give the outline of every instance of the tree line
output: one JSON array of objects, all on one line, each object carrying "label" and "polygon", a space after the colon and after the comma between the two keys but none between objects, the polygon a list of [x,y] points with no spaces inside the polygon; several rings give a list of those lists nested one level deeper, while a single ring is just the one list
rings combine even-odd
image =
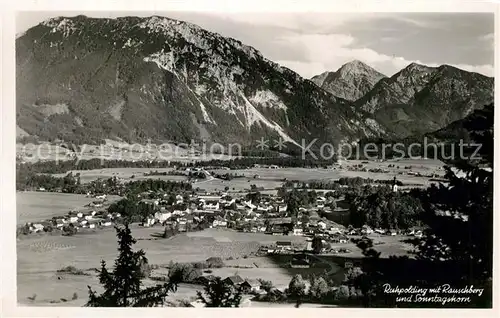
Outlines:
[{"label": "tree line", "polygon": [[139,194],[148,191],[163,191],[168,193],[173,192],[191,192],[193,189],[191,183],[187,182],[156,179],[147,179],[122,182],[116,177],[94,180],[88,183],[81,183],[79,173],[74,174],[71,172],[62,177],[57,177],[46,174],[39,174],[28,171],[18,170],[18,177],[16,180],[16,189],[20,191],[44,189],[50,192],[58,192],[80,194],[84,194],[88,193],[127,196]]},{"label": "tree line", "polygon": [[92,159],[79,159],[60,161],[53,161],[23,162],[18,162],[15,167],[19,170],[26,170],[41,173],[53,174],[64,173],[74,170],[92,170],[108,168],[163,168],[182,167],[186,168],[191,167],[212,167],[216,168],[225,167],[233,170],[249,168],[255,165],[275,165],[283,167],[298,167],[305,168],[310,167],[314,168],[319,167],[324,167],[333,164],[334,160],[326,160],[309,158],[293,157],[241,157],[228,160],[221,160],[215,159],[203,161],[199,161],[185,162],[181,161],[141,160],[134,161],[120,160],[103,160],[98,158]]},{"label": "tree line", "polygon": [[350,224],[355,227],[359,228],[365,225],[375,228],[392,229],[407,229],[414,226],[420,225],[420,215],[423,211],[422,203],[416,194],[419,190],[416,189],[409,192],[395,192],[388,186],[374,187],[366,186],[364,187],[353,187],[345,194],[345,201],[350,204],[349,213]]},{"label": "tree line", "polygon": [[[309,181],[287,180],[284,182],[283,187],[292,188],[292,187],[306,189],[338,190],[343,186],[352,187],[357,187],[362,186],[367,184],[371,184],[392,185],[394,182],[394,180],[388,180],[376,179],[357,177],[342,177],[337,180],[331,181],[315,180]],[[399,180],[395,180],[395,184],[399,186],[403,186],[405,184]]]}]

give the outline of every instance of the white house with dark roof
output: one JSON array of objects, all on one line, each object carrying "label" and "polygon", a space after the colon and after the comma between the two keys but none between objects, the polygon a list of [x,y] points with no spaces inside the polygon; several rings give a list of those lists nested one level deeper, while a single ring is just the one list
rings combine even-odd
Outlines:
[{"label": "white house with dark roof", "polygon": [[224,283],[225,282],[233,286],[238,286],[244,282],[244,280],[238,275],[232,275],[234,276],[230,276],[225,279],[224,278]]},{"label": "white house with dark roof", "polygon": [[221,217],[216,217],[212,224],[213,227],[227,227],[227,220]]},{"label": "white house with dark roof", "polygon": [[317,226],[323,230],[325,230],[327,226],[327,224],[323,221],[319,221],[318,223],[317,221]]},{"label": "white house with dark roof", "polygon": [[301,227],[294,227],[293,230],[293,235],[298,236],[302,236],[304,235],[303,230]]},{"label": "white house with dark roof", "polygon": [[260,291],[261,287],[261,283],[258,280],[254,279],[247,279],[239,285],[247,292],[256,292]]},{"label": "white house with dark roof", "polygon": [[172,216],[172,213],[170,212],[156,212],[153,217],[161,223],[165,222],[166,220]]},{"label": "white house with dark roof", "polygon": [[42,224],[38,223],[33,223],[31,227],[33,232],[39,232],[43,231],[44,227]]},{"label": "white house with dark roof", "polygon": [[286,212],[287,210],[287,205],[285,204],[280,204],[278,207],[278,212]]},{"label": "white house with dark roof", "polygon": [[64,224],[63,219],[57,219],[56,218],[55,223],[56,228],[58,228],[62,229],[65,223]]},{"label": "white house with dark roof", "polygon": [[217,211],[215,210],[220,210],[220,205],[219,201],[213,200],[206,200],[203,205],[203,209],[208,210]]}]

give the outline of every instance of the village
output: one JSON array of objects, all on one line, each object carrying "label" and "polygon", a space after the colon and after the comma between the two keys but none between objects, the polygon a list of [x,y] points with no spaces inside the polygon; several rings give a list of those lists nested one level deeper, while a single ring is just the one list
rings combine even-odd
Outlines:
[{"label": "village", "polygon": [[[249,189],[242,191],[226,191],[208,192],[204,190],[190,191],[180,190],[176,192],[155,191],[151,190],[137,194],[136,203],[141,208],[128,220],[140,227],[155,227],[164,229],[163,238],[180,233],[204,230],[209,228],[248,233],[261,233],[278,237],[274,246],[262,246],[259,252],[263,254],[290,254],[302,252],[293,249],[291,243],[284,238],[288,236],[305,236],[309,243],[305,250],[320,253],[350,253],[348,248],[329,248],[330,244],[342,244],[350,242],[351,238],[370,235],[395,236],[401,235],[419,237],[423,235],[421,229],[415,228],[405,230],[373,228],[367,225],[357,228],[349,224],[349,204],[342,194],[335,194],[335,190],[315,191],[300,190],[296,193],[315,194],[312,198],[308,196],[306,204],[290,203],[287,194],[290,190],[260,192],[258,187],[251,185]],[[81,209],[73,209],[66,214],[37,222],[29,222],[19,228],[19,232],[25,235],[33,233],[60,233],[64,235],[73,235],[79,232],[92,231],[112,227],[123,222],[125,209],[116,205],[116,200],[109,200],[106,193],[89,193],[85,195],[93,200]],[[195,185],[198,177],[214,179],[213,174],[202,168],[194,168],[183,171],[194,178]],[[315,237],[321,239],[320,248],[314,247],[312,242]],[[399,191],[395,177],[391,186],[394,192]],[[275,165],[270,165],[267,169],[280,169]],[[126,187],[126,179],[117,181]],[[300,186],[300,182],[294,182],[292,188]],[[344,190],[348,185],[340,185]]]},{"label": "village", "polygon": [[[244,303],[269,304],[287,300],[287,289],[292,278],[300,274],[311,285],[318,276],[328,278],[328,289],[332,294],[343,293],[342,285],[350,268],[359,266],[359,259],[364,256],[358,245],[359,240],[370,239],[385,258],[391,255],[408,255],[411,240],[422,238],[425,229],[414,223],[411,215],[418,206],[411,201],[412,188],[426,186],[431,178],[441,174],[438,168],[425,162],[382,163],[343,160],[324,167],[306,168],[247,162],[225,166],[226,163],[160,166],[149,168],[109,168],[69,171],[59,174],[39,175],[34,183],[20,194],[38,202],[38,212],[18,219],[18,243],[24,254],[45,253],[42,260],[53,273],[54,277],[44,277],[42,281],[56,279],[57,284],[70,284],[60,292],[68,293],[72,288],[79,293],[86,293],[86,281],[80,279],[83,274],[95,280],[95,267],[101,259],[98,255],[106,255],[107,262],[115,249],[114,227],[128,223],[140,248],[149,255],[152,267],[148,282],[164,281],[176,266],[191,268],[197,273],[184,278],[178,298],[192,300],[197,291],[211,280],[220,279],[244,292]],[[392,210],[377,216],[378,206],[363,205],[369,201],[367,195],[377,195],[377,202],[393,201]],[[33,301],[28,293],[43,287],[26,281],[21,296],[31,303],[58,302],[57,298]],[[65,210],[53,205],[54,199],[69,201]],[[101,253],[91,258],[81,258],[95,250]],[[190,300],[189,306],[199,307],[199,302]],[[25,261],[23,268],[30,268]]]}]

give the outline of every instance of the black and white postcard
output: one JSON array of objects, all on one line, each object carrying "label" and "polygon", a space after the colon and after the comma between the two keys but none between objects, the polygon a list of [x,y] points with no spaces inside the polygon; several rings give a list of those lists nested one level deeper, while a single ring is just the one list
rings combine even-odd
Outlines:
[{"label": "black and white postcard", "polygon": [[11,12],[8,37],[3,36],[4,69],[2,119],[6,176],[1,226],[5,242],[5,279],[13,280],[4,297],[25,315],[64,315],[66,309],[87,311],[94,307],[190,307],[184,315],[203,315],[203,307],[224,307],[250,310],[285,309],[292,315],[303,309],[329,308],[335,316],[343,309],[396,308],[428,308],[437,316],[446,309],[488,309],[473,315],[494,315],[494,238],[493,201],[495,12],[499,7],[492,3],[448,3],[442,8],[429,2],[421,8],[414,4],[356,1],[342,10],[325,2],[287,2],[244,4],[212,1],[144,4],[91,6],[45,5],[36,2]]}]

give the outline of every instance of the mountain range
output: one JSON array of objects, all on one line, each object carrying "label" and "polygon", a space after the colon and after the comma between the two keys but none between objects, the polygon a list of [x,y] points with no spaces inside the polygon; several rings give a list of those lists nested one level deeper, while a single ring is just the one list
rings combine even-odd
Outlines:
[{"label": "mountain range", "polygon": [[157,16],[144,18],[128,17],[113,19],[100,19],[78,16],[49,19],[30,29],[16,39],[16,77],[17,129],[22,135],[49,141],[62,140],[78,143],[98,143],[105,139],[123,140],[128,142],[159,141],[188,142],[192,140],[250,145],[260,138],[281,139],[289,145],[307,144],[315,138],[325,142],[354,142],[362,139],[423,133],[441,128],[493,101],[493,78],[447,66],[435,68],[412,64],[389,78],[358,60],[348,63],[335,72],[326,72],[309,80],[265,58],[259,51],[238,41],[203,29],[193,24]]},{"label": "mountain range", "polygon": [[432,67],[413,63],[389,78],[383,78],[367,93],[355,102],[357,108],[373,114],[377,122],[399,137],[424,133],[442,128],[454,121],[463,118],[473,111],[493,102],[494,96],[494,79],[477,73],[469,72],[447,65]]}]

